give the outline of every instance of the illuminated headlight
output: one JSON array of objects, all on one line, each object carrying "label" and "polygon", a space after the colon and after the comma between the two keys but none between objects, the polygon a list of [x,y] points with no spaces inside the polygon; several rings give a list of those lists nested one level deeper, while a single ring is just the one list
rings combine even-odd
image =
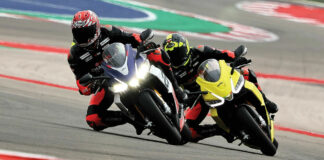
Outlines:
[{"label": "illuminated headlight", "polygon": [[117,83],[112,86],[112,90],[115,94],[116,93],[122,92],[127,90],[128,86],[127,84],[123,83]]},{"label": "illuminated headlight", "polygon": [[148,60],[146,59],[141,65],[137,71],[136,77],[140,79],[144,79],[149,71],[150,67],[150,64]]},{"label": "illuminated headlight", "polygon": [[132,87],[136,87],[139,86],[139,80],[136,78],[134,78],[129,81],[129,85]]}]

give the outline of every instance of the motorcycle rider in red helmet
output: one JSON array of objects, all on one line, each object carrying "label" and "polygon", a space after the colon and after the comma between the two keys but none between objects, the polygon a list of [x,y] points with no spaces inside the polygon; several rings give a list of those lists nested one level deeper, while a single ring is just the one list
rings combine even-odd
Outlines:
[{"label": "motorcycle rider in red helmet", "polygon": [[[86,117],[86,121],[90,127],[97,131],[102,130],[106,128],[124,124],[128,122],[134,125],[137,134],[141,134],[144,128],[133,123],[119,111],[110,111],[106,110],[113,104],[114,94],[107,88],[108,83],[104,83],[100,80],[96,80],[90,83],[80,84],[79,80],[85,75],[90,74],[93,76],[98,76],[102,74],[104,70],[99,66],[103,60],[102,56],[103,48],[114,42],[129,43],[135,48],[139,46],[143,39],[142,35],[134,33],[128,33],[121,30],[116,27],[109,25],[105,27],[100,26],[99,18],[92,10],[84,10],[76,13],[73,18],[71,26],[73,37],[73,41],[68,58],[68,62],[72,71],[74,74],[76,79],[76,83],[79,89],[80,94],[85,95],[92,95],[88,108]],[[162,65],[166,64],[165,68],[169,72],[165,75],[174,76],[170,70],[170,65],[163,61],[165,59],[156,59],[155,61]],[[175,83],[174,88],[178,87]]]},{"label": "motorcycle rider in red helmet", "polygon": [[[199,90],[199,85],[195,85],[195,80],[197,76],[197,68],[204,60],[212,58],[219,60],[220,59],[224,60],[227,62],[233,62],[236,57],[240,58],[244,61],[246,59],[240,55],[228,50],[219,50],[208,46],[200,45],[197,47],[192,48],[190,47],[187,39],[183,36],[176,33],[174,33],[167,36],[163,43],[163,48],[168,54],[170,56],[171,64],[174,74],[179,84],[183,86],[186,89],[193,92]],[[229,142],[233,142],[233,137],[227,133],[217,126],[217,124],[213,125],[199,125],[208,114],[209,108],[204,102],[202,98],[200,98],[197,104],[192,108],[188,108],[186,115],[187,122],[192,132],[192,141],[196,142],[202,139],[215,135],[221,135]],[[251,70],[244,67],[241,71],[245,79],[250,81],[255,84],[262,94],[266,104],[267,109],[271,113],[276,113],[278,110],[277,105],[266,98],[259,85],[255,73]]]}]

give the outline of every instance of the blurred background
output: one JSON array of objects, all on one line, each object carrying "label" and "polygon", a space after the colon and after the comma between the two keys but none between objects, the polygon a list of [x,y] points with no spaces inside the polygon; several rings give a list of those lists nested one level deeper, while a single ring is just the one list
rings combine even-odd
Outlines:
[{"label": "blurred background", "polygon": [[[126,125],[108,129],[101,133],[91,131],[85,122],[85,116],[89,97],[79,95],[75,90],[76,86],[74,76],[67,63],[67,55],[72,39],[70,24],[74,13],[80,10],[90,9],[97,13],[102,25],[115,25],[127,31],[139,33],[146,28],[153,28],[155,35],[153,41],[161,43],[168,33],[178,32],[185,35],[192,47],[203,44],[217,48],[233,50],[240,45],[247,45],[248,51],[246,57],[252,59],[251,69],[257,72],[261,86],[268,98],[277,103],[279,107],[275,120],[279,145],[279,152],[273,159],[323,159],[324,110],[323,105],[324,87],[324,37],[324,9],[321,0],[314,1],[284,0],[251,1],[229,0],[161,0],[157,1],[141,0],[132,1],[117,0],[3,0],[0,3],[0,125],[0,150],[9,150],[50,155],[64,159],[206,159],[269,159],[270,157],[261,156],[259,152],[236,144],[228,144],[220,137],[213,137],[202,141],[198,144],[190,143],[184,146],[172,146],[165,144],[163,140],[146,134],[137,136],[132,126]],[[207,118],[205,123],[210,123]]]}]

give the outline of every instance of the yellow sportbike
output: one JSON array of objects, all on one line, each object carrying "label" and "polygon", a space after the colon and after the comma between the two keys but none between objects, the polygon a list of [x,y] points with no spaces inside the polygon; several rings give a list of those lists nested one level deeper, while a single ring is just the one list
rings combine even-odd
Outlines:
[{"label": "yellow sportbike", "polygon": [[263,98],[260,92],[254,84],[244,79],[240,72],[229,65],[223,60],[208,59],[201,63],[198,69],[198,76],[196,81],[199,86],[201,91],[196,93],[203,97],[205,102],[210,108],[210,112],[211,116],[222,129],[236,138],[241,140],[246,146],[256,149],[260,149],[263,154],[271,156],[275,155],[278,145],[278,143],[274,137],[274,123],[273,121],[274,115],[269,115]]}]

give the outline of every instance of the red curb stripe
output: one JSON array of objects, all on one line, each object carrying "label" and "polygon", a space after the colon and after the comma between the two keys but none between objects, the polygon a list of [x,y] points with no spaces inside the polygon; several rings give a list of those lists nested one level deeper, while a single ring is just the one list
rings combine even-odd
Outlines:
[{"label": "red curb stripe", "polygon": [[257,75],[257,77],[268,78],[275,79],[279,79],[291,81],[295,81],[309,83],[320,84],[324,84],[324,80],[309,78],[294,77],[281,75],[272,74],[256,73]]},{"label": "red curb stripe", "polygon": [[321,138],[324,138],[324,135],[316,133],[306,131],[294,129],[280,126],[276,125],[275,124],[274,128],[279,130],[284,131],[296,133],[309,136]]},{"label": "red curb stripe", "polygon": [[43,158],[39,158],[27,157],[23,157],[11,155],[0,154],[0,160],[48,160],[50,159]]},{"label": "red curb stripe", "polygon": [[28,79],[12,76],[0,74],[0,77],[14,80],[26,82],[36,84],[44,85],[58,88],[70,90],[77,91],[79,90],[76,88],[65,86],[55,84],[51,83],[49,83],[41,81],[34,80]]},{"label": "red curb stripe", "polygon": [[[324,138],[324,135],[322,134],[315,133],[307,131],[300,130],[291,128],[284,127],[277,125],[275,125],[274,128],[278,130],[283,131],[295,133],[308,136],[320,138]],[[209,112],[207,116],[211,116]]]},{"label": "red curb stripe", "polygon": [[0,45],[3,46],[15,48],[25,49],[30,50],[46,52],[53,52],[61,54],[67,54],[69,53],[69,49],[54,47],[38,45],[29,44],[23,43],[19,43],[3,41],[0,40]]},{"label": "red curb stripe", "polygon": [[55,157],[44,155],[29,153],[15,151],[5,150],[1,150],[0,148],[0,160],[62,160]]}]

